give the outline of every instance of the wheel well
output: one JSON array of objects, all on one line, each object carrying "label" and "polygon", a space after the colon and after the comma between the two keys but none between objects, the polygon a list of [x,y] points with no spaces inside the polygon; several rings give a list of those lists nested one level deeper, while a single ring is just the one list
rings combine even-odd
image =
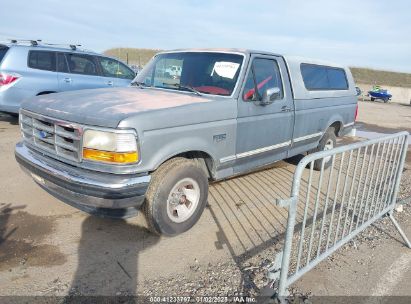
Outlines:
[{"label": "wheel well", "polygon": [[37,96],[42,95],[50,94],[53,93],[57,93],[54,91],[45,91],[38,93]]},{"label": "wheel well", "polygon": [[330,125],[330,127],[333,127],[335,131],[335,135],[338,136],[339,136],[339,133],[341,129],[342,123],[338,121],[335,122]]},{"label": "wheel well", "polygon": [[213,178],[214,167],[214,163],[213,159],[209,154],[202,151],[190,151],[182,153],[181,153],[172,157],[183,157],[189,159],[194,159],[198,160],[205,171],[208,177],[209,178]]}]

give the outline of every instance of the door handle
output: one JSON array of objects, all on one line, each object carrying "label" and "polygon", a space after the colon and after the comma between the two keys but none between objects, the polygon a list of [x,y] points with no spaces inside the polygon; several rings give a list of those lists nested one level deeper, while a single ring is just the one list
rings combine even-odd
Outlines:
[{"label": "door handle", "polygon": [[72,81],[72,79],[67,77],[68,78],[64,78],[64,81],[67,83],[71,83]]},{"label": "door handle", "polygon": [[290,112],[291,110],[291,108],[287,106],[282,106],[281,109],[282,112]]},{"label": "door handle", "polygon": [[113,86],[114,82],[113,84],[113,81],[108,81],[107,84],[109,86]]}]

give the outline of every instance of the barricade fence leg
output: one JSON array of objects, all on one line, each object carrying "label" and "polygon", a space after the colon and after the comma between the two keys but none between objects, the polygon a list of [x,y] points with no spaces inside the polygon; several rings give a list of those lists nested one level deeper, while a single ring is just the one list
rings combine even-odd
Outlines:
[{"label": "barricade fence leg", "polygon": [[395,219],[391,211],[390,213],[389,211],[389,216],[394,225],[400,234],[407,246],[411,249],[411,243],[407,237],[405,233],[402,229],[399,224]]}]

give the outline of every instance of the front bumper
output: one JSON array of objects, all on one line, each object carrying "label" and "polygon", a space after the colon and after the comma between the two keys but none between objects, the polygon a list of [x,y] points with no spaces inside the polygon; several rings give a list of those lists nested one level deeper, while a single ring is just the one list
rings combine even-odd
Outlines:
[{"label": "front bumper", "polygon": [[150,180],[150,175],[146,174],[136,175],[125,175],[97,172],[76,167],[69,165],[42,155],[30,149],[22,142],[16,144],[15,155],[17,161],[26,173],[33,177],[35,182],[52,195],[64,202],[90,214],[107,217],[124,218],[130,217],[136,215],[138,210],[144,202],[145,196]]}]

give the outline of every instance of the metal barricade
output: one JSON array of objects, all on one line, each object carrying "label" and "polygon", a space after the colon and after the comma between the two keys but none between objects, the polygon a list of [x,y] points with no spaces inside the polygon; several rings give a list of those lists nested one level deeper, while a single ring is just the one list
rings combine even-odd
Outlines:
[{"label": "metal barricade", "polygon": [[[331,150],[318,152],[307,156],[301,160],[295,171],[290,199],[284,200],[278,200],[276,205],[288,208],[287,228],[283,252],[276,259],[280,261],[278,294],[280,298],[287,295],[287,287],[313,268],[319,263],[387,213],[406,243],[411,249],[411,244],[392,215],[396,201],[408,146],[408,132],[401,132],[379,138],[338,147]],[[321,168],[318,172],[314,171],[314,165],[317,160]]]}]

